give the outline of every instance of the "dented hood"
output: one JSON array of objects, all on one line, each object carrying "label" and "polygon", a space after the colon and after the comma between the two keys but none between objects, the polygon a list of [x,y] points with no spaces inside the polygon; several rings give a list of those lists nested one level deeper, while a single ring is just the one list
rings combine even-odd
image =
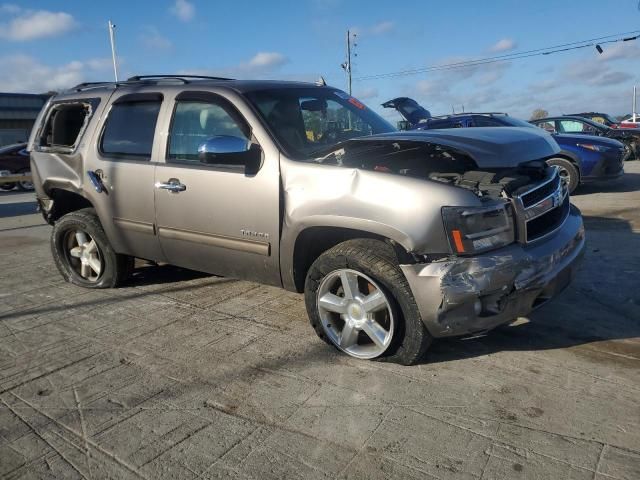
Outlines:
[{"label": "dented hood", "polygon": [[560,148],[556,142],[550,134],[541,129],[513,127],[484,127],[482,128],[467,128],[400,132],[389,133],[357,138],[352,142],[377,142],[381,140],[423,142],[449,147],[461,151],[470,157],[482,168],[507,168],[516,166],[522,163],[545,158],[560,152]]}]

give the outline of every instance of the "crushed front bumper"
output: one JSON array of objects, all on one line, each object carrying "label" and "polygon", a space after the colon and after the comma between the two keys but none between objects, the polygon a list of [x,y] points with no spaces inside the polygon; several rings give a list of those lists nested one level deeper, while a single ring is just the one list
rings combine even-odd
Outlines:
[{"label": "crushed front bumper", "polygon": [[435,337],[462,335],[486,331],[525,315],[563,290],[570,282],[574,275],[584,250],[585,237],[582,218],[578,209],[572,205],[570,213],[562,227],[551,237],[527,246],[516,244],[485,254],[472,257],[462,257],[426,264],[401,265],[416,301],[424,323],[431,334]]}]

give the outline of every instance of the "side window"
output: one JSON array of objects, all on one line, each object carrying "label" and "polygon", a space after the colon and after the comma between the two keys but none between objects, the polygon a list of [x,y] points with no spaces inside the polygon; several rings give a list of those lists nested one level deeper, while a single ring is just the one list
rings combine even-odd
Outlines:
[{"label": "side window", "polygon": [[176,106],[169,134],[169,142],[167,160],[175,162],[200,162],[200,147],[216,137],[233,137],[247,142],[250,138],[250,129],[240,116],[229,106],[216,102],[204,101],[178,100]]},{"label": "side window", "polygon": [[557,123],[559,123],[559,130],[564,133],[582,133],[584,130],[583,126],[589,126],[581,122],[572,120],[562,120]]},{"label": "side window", "polygon": [[64,153],[71,153],[76,147],[95,108],[99,103],[99,99],[90,99],[85,101],[69,102],[53,104],[46,118],[46,122],[40,133],[36,148],[45,151],[54,151]]},{"label": "side window", "polygon": [[161,101],[156,101],[135,101],[114,103],[105,124],[100,146],[101,152],[107,156],[124,157],[132,157],[150,160],[154,136],[158,114],[161,106]]},{"label": "side window", "polygon": [[536,126],[541,128],[550,133],[556,133],[555,125],[555,121],[547,121],[545,122],[540,122],[535,124]]}]

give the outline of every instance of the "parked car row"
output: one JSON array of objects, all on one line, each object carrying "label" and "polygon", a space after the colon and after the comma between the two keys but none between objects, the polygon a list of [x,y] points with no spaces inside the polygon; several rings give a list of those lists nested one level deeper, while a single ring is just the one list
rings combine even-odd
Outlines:
[{"label": "parked car row", "polygon": [[623,174],[623,162],[631,156],[639,157],[640,133],[632,129],[615,129],[582,117],[570,116],[548,118],[527,122],[499,112],[479,113],[463,113],[434,117],[414,100],[406,97],[399,97],[384,103],[382,107],[395,109],[406,119],[398,125],[405,130],[425,130],[474,127],[540,127],[552,134],[561,150],[551,158],[547,159],[547,164],[557,166],[571,193],[581,184],[590,182],[617,178]]},{"label": "parked car row", "polygon": [[[30,174],[30,159],[29,154],[26,149],[27,143],[19,143],[0,147],[0,177],[12,176],[18,174]],[[34,189],[32,181],[27,180],[8,183],[0,183],[0,190],[9,191],[17,188],[24,191],[30,191]]]}]

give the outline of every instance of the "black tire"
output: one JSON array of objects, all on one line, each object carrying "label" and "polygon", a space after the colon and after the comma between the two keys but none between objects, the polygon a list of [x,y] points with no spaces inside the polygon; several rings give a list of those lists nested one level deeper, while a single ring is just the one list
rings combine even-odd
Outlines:
[{"label": "black tire", "polygon": [[424,325],[414,298],[404,275],[398,266],[398,262],[393,248],[385,242],[372,239],[356,239],[343,242],[325,252],[313,263],[308,272],[305,284],[305,302],[310,322],[316,333],[321,339],[340,350],[327,336],[323,327],[317,305],[318,291],[323,278],[335,270],[347,268],[365,274],[379,284],[391,304],[395,325],[391,342],[384,353],[372,360],[387,361],[407,365],[412,365],[422,358],[432,341],[431,336]]},{"label": "black tire", "polygon": [[0,190],[5,191],[10,191],[14,189],[16,185],[15,183],[2,183],[4,184],[0,184]]},{"label": "black tire", "polygon": [[555,166],[559,167],[561,176],[565,177],[568,185],[569,194],[573,193],[578,186],[580,182],[580,176],[578,168],[570,161],[566,159],[562,158],[553,158],[545,162],[551,166]]},{"label": "black tire", "polygon": [[[18,189],[22,191],[34,191],[34,187],[32,182],[28,181],[20,181],[22,182],[17,182]],[[30,170],[26,169],[27,170],[22,170],[17,173],[21,174],[30,174]]]},{"label": "black tire", "polygon": [[[127,279],[133,268],[134,258],[126,255],[117,254],[111,246],[108,240],[94,209],[88,208],[66,214],[55,223],[51,237],[51,245],[54,261],[63,278],[70,283],[87,288],[113,288],[119,286]],[[96,243],[100,256],[102,268],[100,273],[94,281],[86,280],[77,270],[73,263],[72,256],[68,250],[67,240],[75,231],[82,231],[89,235]]]}]

